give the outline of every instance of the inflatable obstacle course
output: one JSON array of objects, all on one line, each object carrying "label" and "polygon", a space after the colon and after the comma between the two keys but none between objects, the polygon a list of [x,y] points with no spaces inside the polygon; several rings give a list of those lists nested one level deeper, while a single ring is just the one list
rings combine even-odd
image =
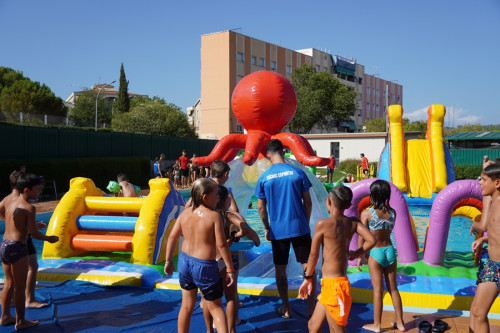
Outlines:
[{"label": "inflatable obstacle course", "polygon": [[[45,243],[38,278],[43,281],[64,281],[70,279],[89,281],[101,284],[116,284],[153,285],[154,281],[141,281],[146,273],[157,279],[162,276],[157,270],[143,265],[155,265],[165,259],[165,243],[177,217],[183,209],[185,202],[183,196],[173,189],[168,179],[150,179],[150,194],[145,198],[104,197],[104,192],[97,188],[90,179],[78,177],[70,180],[70,189],[57,206],[48,225],[47,233],[59,236],[59,241],[53,244]],[[120,253],[127,258],[126,262],[116,262],[112,260],[84,260],[80,257],[106,253]]]}]

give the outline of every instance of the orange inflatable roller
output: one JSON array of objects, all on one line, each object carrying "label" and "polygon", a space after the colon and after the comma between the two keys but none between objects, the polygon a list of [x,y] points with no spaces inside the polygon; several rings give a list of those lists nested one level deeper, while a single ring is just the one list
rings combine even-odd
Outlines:
[{"label": "orange inflatable roller", "polygon": [[107,251],[111,252],[115,251],[122,252],[132,252],[132,236],[124,235],[102,235],[82,234],[78,234],[73,237],[71,244],[71,246],[74,250],[93,251]]}]

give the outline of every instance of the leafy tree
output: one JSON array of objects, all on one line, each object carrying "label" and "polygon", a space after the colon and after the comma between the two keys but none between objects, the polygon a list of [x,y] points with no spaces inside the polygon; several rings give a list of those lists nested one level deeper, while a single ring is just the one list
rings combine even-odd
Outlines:
[{"label": "leafy tree", "polygon": [[[82,127],[89,126],[91,127],[95,125],[96,99],[96,91],[85,88],[81,94],[75,99],[74,106],[70,111],[69,118],[72,123],[76,126]],[[98,123],[111,123],[112,113],[112,102],[108,99],[103,99],[100,95],[98,102]]]},{"label": "leafy tree", "polygon": [[406,118],[404,118],[403,121],[403,130],[406,132],[414,131],[418,131],[421,133],[417,136],[421,139],[424,139],[427,129],[427,122],[418,120],[413,122]]},{"label": "leafy tree", "polygon": [[173,104],[167,104],[162,98],[143,99],[134,99],[132,101],[133,106],[129,113],[116,113],[113,118],[112,125],[112,129],[116,131],[156,135],[183,137],[189,137],[196,138],[197,136],[194,128],[189,123],[186,114],[177,106]]},{"label": "leafy tree", "polygon": [[[0,110],[7,111],[25,112],[39,114],[47,114],[61,116],[65,116],[67,111],[67,110],[61,98],[55,96],[48,86],[44,84],[40,85],[40,83],[25,78],[20,80],[16,80],[8,86],[4,86],[0,94]],[[6,76],[17,76],[19,75],[10,73]]]},{"label": "leafy tree", "polygon": [[125,75],[123,63],[121,64],[120,73],[119,88],[118,97],[115,102],[115,109],[118,113],[122,113],[129,112],[130,110],[130,99],[128,93],[128,82]]},{"label": "leafy tree", "polygon": [[485,126],[483,126],[479,124],[471,125],[473,124],[466,123],[466,124],[458,126],[455,128],[447,128],[446,130],[446,134],[447,136],[459,133],[466,132],[487,131],[498,131],[498,129],[494,126],[489,125]]},{"label": "leafy tree", "polygon": [[339,83],[339,81],[330,74],[326,72],[320,72],[316,73],[313,66],[304,65],[294,70],[292,74],[292,83],[295,89],[298,103],[296,112],[294,117],[288,126],[291,132],[298,133],[307,133],[311,131],[313,127],[326,128],[331,127],[332,121],[350,121],[355,109],[355,101],[356,93],[350,88]]},{"label": "leafy tree", "polygon": [[366,126],[366,131],[369,132],[385,132],[386,130],[386,119],[384,118],[375,118],[373,119],[366,119],[363,125],[364,126]]},{"label": "leafy tree", "polygon": [[10,68],[6,67],[0,67],[0,91],[5,87],[11,86],[15,81],[25,79],[22,72],[20,71],[16,71]]}]

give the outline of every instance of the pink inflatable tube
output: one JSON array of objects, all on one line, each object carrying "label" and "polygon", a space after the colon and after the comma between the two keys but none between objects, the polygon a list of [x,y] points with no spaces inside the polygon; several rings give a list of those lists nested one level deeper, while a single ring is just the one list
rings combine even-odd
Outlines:
[{"label": "pink inflatable tube", "polygon": [[[416,262],[418,259],[417,252],[408,206],[403,194],[396,186],[389,182],[391,189],[391,194],[390,205],[396,212],[397,219],[394,231],[394,237],[396,244],[396,248],[398,256],[398,260],[400,264],[410,264]],[[353,193],[353,198],[351,207],[345,211],[345,215],[359,217],[358,212],[358,205],[364,197],[369,196],[370,186],[376,179],[373,178],[360,181],[354,184],[350,187]],[[358,235],[354,234],[350,244],[350,250],[356,250],[357,248]]]},{"label": "pink inflatable tube", "polygon": [[430,265],[439,266],[443,264],[446,246],[453,209],[456,204],[463,199],[474,198],[482,201],[482,192],[478,180],[461,180],[451,183],[439,192],[435,199],[431,209],[429,224],[424,251],[423,262]]}]

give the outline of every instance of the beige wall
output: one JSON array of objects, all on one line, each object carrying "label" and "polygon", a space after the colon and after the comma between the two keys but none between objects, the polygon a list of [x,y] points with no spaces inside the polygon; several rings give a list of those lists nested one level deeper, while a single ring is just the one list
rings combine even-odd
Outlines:
[{"label": "beige wall", "polygon": [[231,63],[236,63],[231,59],[236,56],[234,52],[232,55],[230,51],[231,39],[230,31],[221,33],[216,33],[202,36],[201,41],[201,95],[202,105],[200,117],[200,128],[199,133],[201,138],[217,136],[216,137],[220,138],[228,133],[230,122],[229,110],[230,106],[230,94],[231,74],[230,76]]}]

